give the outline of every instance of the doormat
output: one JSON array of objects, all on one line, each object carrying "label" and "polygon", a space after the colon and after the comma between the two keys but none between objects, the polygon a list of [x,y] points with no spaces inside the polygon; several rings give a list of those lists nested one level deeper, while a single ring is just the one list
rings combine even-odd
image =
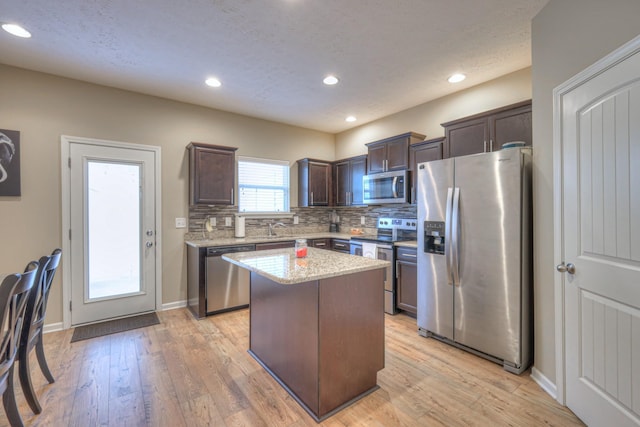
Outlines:
[{"label": "doormat", "polygon": [[83,340],[102,336],[126,331],[139,328],[155,325],[160,323],[156,313],[152,312],[146,314],[130,317],[112,320],[84,326],[76,327],[71,339],[71,343]]}]

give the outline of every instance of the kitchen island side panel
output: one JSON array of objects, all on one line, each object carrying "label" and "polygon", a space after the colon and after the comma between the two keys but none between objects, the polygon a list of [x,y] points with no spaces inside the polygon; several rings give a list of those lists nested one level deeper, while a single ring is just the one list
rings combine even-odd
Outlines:
[{"label": "kitchen island side panel", "polygon": [[251,271],[250,334],[250,350],[268,369],[293,391],[314,413],[318,412],[318,280],[292,285],[282,285]]},{"label": "kitchen island side panel", "polygon": [[384,286],[385,268],[320,280],[320,309],[319,313],[320,355],[319,379],[320,387],[320,414],[325,414],[335,409],[344,403],[361,395],[377,386],[377,372],[384,368]]}]

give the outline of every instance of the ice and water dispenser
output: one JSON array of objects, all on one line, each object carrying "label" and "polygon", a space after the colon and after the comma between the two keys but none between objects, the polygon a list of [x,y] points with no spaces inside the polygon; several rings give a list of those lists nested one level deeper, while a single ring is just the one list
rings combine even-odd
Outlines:
[{"label": "ice and water dispenser", "polygon": [[445,222],[433,221],[424,221],[424,252],[427,253],[440,254],[444,255],[445,251]]}]

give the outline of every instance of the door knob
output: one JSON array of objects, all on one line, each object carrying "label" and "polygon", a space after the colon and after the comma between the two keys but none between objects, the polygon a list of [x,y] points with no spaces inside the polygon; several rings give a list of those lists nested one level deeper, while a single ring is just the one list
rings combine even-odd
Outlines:
[{"label": "door knob", "polygon": [[153,246],[153,242],[147,241],[146,243],[146,247],[149,248],[151,248]]},{"label": "door knob", "polygon": [[576,268],[575,270],[575,265],[571,263],[567,263],[566,266],[564,262],[556,266],[557,271],[561,273],[564,273],[575,274]]}]

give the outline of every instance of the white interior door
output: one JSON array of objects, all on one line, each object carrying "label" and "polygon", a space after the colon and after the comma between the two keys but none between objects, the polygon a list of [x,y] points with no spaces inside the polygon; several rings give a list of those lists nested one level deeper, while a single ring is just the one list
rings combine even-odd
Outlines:
[{"label": "white interior door", "polygon": [[133,146],[71,141],[69,145],[70,248],[71,262],[71,326],[156,310],[156,154],[156,150]]},{"label": "white interior door", "polygon": [[640,426],[640,38],[634,50],[628,49],[617,57],[608,57],[569,84],[570,88],[564,93],[555,92],[561,120],[560,124],[562,180],[562,262],[558,271],[569,270],[563,274],[565,329],[564,333],[566,405],[590,426]]}]

